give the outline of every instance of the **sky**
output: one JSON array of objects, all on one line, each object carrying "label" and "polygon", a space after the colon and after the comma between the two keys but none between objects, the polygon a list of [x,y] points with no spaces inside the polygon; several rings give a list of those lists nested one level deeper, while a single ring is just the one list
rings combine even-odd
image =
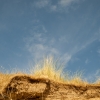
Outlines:
[{"label": "sky", "polygon": [[27,70],[37,62],[45,56],[52,55],[56,58],[60,58],[65,64],[65,70],[64,68],[65,73],[68,70],[74,73],[74,72],[79,71],[83,71],[83,73],[84,77],[91,81],[93,80],[98,76],[100,76],[100,0],[0,0],[0,70],[4,69],[9,70],[16,68],[22,70]]}]

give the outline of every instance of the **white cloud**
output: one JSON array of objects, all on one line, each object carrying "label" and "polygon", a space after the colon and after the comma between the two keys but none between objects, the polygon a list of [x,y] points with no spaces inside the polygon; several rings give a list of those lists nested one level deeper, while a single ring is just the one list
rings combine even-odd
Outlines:
[{"label": "white cloud", "polygon": [[[72,33],[61,34],[58,38],[57,36],[57,32],[56,34],[52,34],[50,35],[50,33],[48,31],[44,25],[41,25],[39,20],[35,21],[33,21],[33,25],[30,29],[29,31],[30,35],[23,40],[26,42],[26,47],[27,49],[30,53],[34,59],[38,59],[44,56],[45,55],[47,55],[52,54],[57,56],[63,58],[63,61],[67,63],[72,59],[72,57],[80,51],[83,50],[96,40],[98,40],[98,37],[99,33],[91,33],[90,35],[86,33],[82,34],[84,33],[79,33],[75,32],[74,34]],[[87,64],[89,60],[87,58],[85,62]],[[85,36],[85,38],[82,37]],[[50,36],[49,38],[49,34]]]},{"label": "white cloud", "polygon": [[38,8],[42,8],[47,6],[48,5],[50,1],[48,0],[40,0],[35,2],[35,6]]},{"label": "white cloud", "polygon": [[[60,38],[56,39],[58,38],[53,37],[49,37],[47,36],[49,35],[45,34],[45,30],[41,30],[43,31],[39,33],[37,31],[35,34],[36,29],[35,32],[33,28],[33,33],[32,35],[32,31],[29,37],[25,38],[26,43],[26,47],[27,49],[30,53],[34,60],[35,59],[39,59],[43,57],[44,56],[53,55],[57,57],[60,57],[65,64],[66,62],[66,66],[70,60],[71,62],[72,57],[80,51],[85,49],[89,45],[97,39],[98,38],[94,37],[94,35],[88,39],[84,40],[82,40],[82,37],[79,37],[77,41],[76,41],[74,37],[60,36]],[[87,58],[85,62],[87,64],[89,61]],[[67,49],[64,50],[64,48],[65,47],[66,49],[67,46]],[[63,53],[63,50],[65,51]],[[45,26],[44,28],[46,29]]]},{"label": "white cloud", "polygon": [[98,76],[100,77],[100,70],[99,68],[96,72],[95,76],[99,77]]},{"label": "white cloud", "polygon": [[[49,43],[48,45],[43,43],[41,40],[41,44],[38,39],[39,38],[36,38],[38,42],[39,43],[35,43],[34,38],[33,40],[30,44],[28,40],[27,43],[27,45],[26,46],[29,52],[33,55],[34,59],[38,59],[42,58],[42,57],[50,54],[55,55],[56,54],[57,55],[59,53],[57,49],[53,47],[50,47]],[[47,40],[46,41],[47,43]]]},{"label": "white cloud", "polygon": [[[70,60],[72,55],[68,52],[64,53],[61,52],[63,51],[59,50],[59,47],[55,46],[60,43],[58,42],[66,42],[65,40],[63,41],[64,37],[61,37],[60,41],[58,38],[58,41],[53,37],[49,38],[47,34],[46,35],[47,29],[46,30],[45,26],[41,25],[38,25],[36,29],[32,28],[32,30],[30,32],[30,36],[29,36],[25,38],[24,39],[24,40],[26,44],[26,48],[29,52],[31,56],[32,56],[34,60],[38,60],[42,58],[43,58],[43,56],[53,55],[54,56],[58,57],[60,56],[63,62],[67,64]],[[41,26],[41,28],[39,27]],[[39,30],[39,34],[38,32]]]},{"label": "white cloud", "polygon": [[25,38],[24,37],[24,42],[25,40],[27,50],[28,50],[33,58],[34,59],[39,59],[43,57],[43,56],[52,55],[58,55],[59,53],[59,52],[55,46],[54,47],[55,41],[55,39],[54,38],[50,39],[45,35],[47,31],[48,30],[44,27],[46,26],[40,25],[39,26],[38,25],[36,29],[34,26],[30,32],[30,36],[29,36]]},{"label": "white cloud", "polygon": [[80,1],[78,0],[60,0],[59,2],[59,6],[60,5],[63,7],[71,5],[71,3]]},{"label": "white cloud", "polygon": [[71,59],[72,55],[68,53],[64,53],[66,54],[62,55],[61,60],[63,60],[65,64],[69,64],[68,63]]},{"label": "white cloud", "polygon": [[[57,4],[53,4],[53,0],[38,0],[34,2],[32,2],[34,3],[30,5],[33,7],[35,7],[40,9],[46,7],[46,10],[52,12],[52,11],[55,12],[55,11],[58,12],[63,12],[64,11],[65,12],[69,9],[67,8],[71,6],[70,5],[74,3],[78,3],[80,1],[78,0],[59,0],[55,3]],[[84,0],[80,0],[82,1]],[[66,8],[66,9],[65,10],[65,8]]]},{"label": "white cloud", "polygon": [[[76,44],[73,44],[77,47],[76,50],[78,52],[85,49],[86,48],[91,44],[97,40],[98,40],[98,35],[100,34],[94,33],[92,34],[90,34],[92,35],[87,38],[86,39],[81,36],[79,37],[78,41],[74,41]],[[76,45],[77,43],[79,45]],[[84,34],[86,35],[85,32]]]}]

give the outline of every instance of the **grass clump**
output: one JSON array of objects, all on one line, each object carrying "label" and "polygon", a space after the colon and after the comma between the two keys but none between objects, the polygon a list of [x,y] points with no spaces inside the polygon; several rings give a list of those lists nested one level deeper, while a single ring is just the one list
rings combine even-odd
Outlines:
[{"label": "grass clump", "polygon": [[76,84],[76,85],[80,84],[78,85],[82,84],[86,84],[87,82],[82,80],[82,73],[81,72],[77,72],[73,74],[75,75],[70,75],[70,73],[68,72],[64,72],[63,69],[64,71],[64,66],[63,62],[62,64],[60,60],[56,60],[51,56],[49,57],[48,57],[42,60],[40,63],[36,64],[35,68],[34,66],[32,70],[31,69],[31,73],[34,77],[41,78],[48,78],[57,82],[65,83],[72,84]]},{"label": "grass clump", "polygon": [[70,84],[79,85],[84,85],[88,84],[88,82],[82,78],[82,74],[83,75],[81,71],[78,71],[76,72],[72,75],[71,76],[69,82]]},{"label": "grass clump", "polygon": [[35,77],[43,78],[41,77],[46,78],[47,78],[57,81],[61,82],[65,81],[63,75],[64,77],[63,72],[64,65],[60,63],[59,64],[59,60],[54,60],[54,58],[50,56],[51,57],[48,57],[42,60],[40,63],[36,64],[36,65],[31,72]]}]

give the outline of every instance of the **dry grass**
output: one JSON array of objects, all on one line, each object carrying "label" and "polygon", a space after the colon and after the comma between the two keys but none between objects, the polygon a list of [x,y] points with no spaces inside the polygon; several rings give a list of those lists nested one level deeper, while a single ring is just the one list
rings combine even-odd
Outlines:
[{"label": "dry grass", "polygon": [[64,82],[65,81],[63,76],[64,76],[63,72],[63,68],[64,68],[63,64],[58,63],[58,60],[56,60],[54,61],[53,57],[47,57],[47,58],[40,62],[41,63],[36,64],[35,68],[34,66],[32,70],[31,69],[31,74],[38,78],[48,78],[52,80],[54,80],[58,82]]},{"label": "dry grass", "polygon": [[[83,80],[82,76],[82,72],[77,72],[70,76],[70,73],[68,72],[64,73],[63,71],[64,67],[63,64],[60,63],[59,60],[54,60],[54,59],[53,57],[49,57],[45,59],[44,60],[37,64],[36,64],[35,68],[34,66],[32,71],[31,69],[31,73],[34,77],[41,78],[48,78],[55,81],[56,82],[58,82],[66,84],[70,84],[71,86],[71,83],[73,87],[73,85],[77,86],[81,86],[84,87],[88,85],[90,85],[87,81]],[[100,81],[99,78],[97,82],[95,82],[95,86],[96,85],[100,84]],[[86,100],[88,99],[83,99]],[[63,98],[61,99],[63,100]]]},{"label": "dry grass", "polygon": [[41,61],[40,63],[36,64],[35,68],[34,66],[32,70],[31,69],[31,73],[34,77],[41,78],[48,78],[57,82],[70,84],[81,85],[85,85],[89,82],[86,82],[86,81],[82,79],[82,73],[81,72],[77,72],[72,75],[71,76],[69,72],[64,73],[66,72],[63,72],[64,66],[64,65],[62,62],[61,64],[59,60],[55,60],[54,58],[50,56],[51,57],[48,57]]},{"label": "dry grass", "polygon": [[96,80],[97,81],[93,83],[95,84],[100,85],[100,78],[99,78]]},{"label": "dry grass", "polygon": [[[44,59],[31,69],[30,74],[31,72],[30,76],[33,76],[37,78],[47,78],[55,81],[58,82],[70,84],[79,85],[84,85],[88,84],[88,82],[84,80],[83,81],[82,74],[81,72],[77,72],[72,75],[71,76],[69,72],[64,73],[66,72],[63,72],[64,66],[64,64],[60,62],[61,61],[57,59],[56,61],[51,55],[50,57],[48,57]],[[0,73],[0,89],[7,83],[11,76],[12,77],[13,75],[20,74],[22,73],[20,72],[19,74],[18,71],[14,72],[16,73],[11,72],[11,74],[8,74]],[[100,84],[100,78],[94,83],[96,84]]]},{"label": "dry grass", "polygon": [[[64,64],[62,63],[58,60],[56,60],[52,57],[48,57],[44,59],[40,62],[41,63],[35,64],[37,65],[33,67],[30,72],[32,73],[28,74],[29,77],[32,77],[30,76],[37,78],[46,78],[52,80],[56,82],[67,84],[71,84],[70,85],[72,84],[72,86],[74,85],[78,86],[76,85],[81,86],[85,86],[89,84],[90,85],[87,81],[83,80],[82,75],[82,73],[78,71],[79,72],[77,72],[72,75],[71,76],[69,72],[63,72],[64,68]],[[9,83],[11,77],[18,75],[26,75],[21,72],[20,73],[17,71],[15,72],[13,74],[13,72],[6,74],[8,73],[0,73],[0,94],[4,95],[2,93],[3,86],[4,88],[6,84]],[[98,80],[93,84],[96,85],[100,85],[100,78],[98,78]],[[9,100],[11,100],[12,97],[10,96],[8,96]]]},{"label": "dry grass", "polygon": [[2,90],[2,89],[6,84],[7,82],[8,84],[8,81],[12,75],[8,74],[0,73],[0,90]]}]

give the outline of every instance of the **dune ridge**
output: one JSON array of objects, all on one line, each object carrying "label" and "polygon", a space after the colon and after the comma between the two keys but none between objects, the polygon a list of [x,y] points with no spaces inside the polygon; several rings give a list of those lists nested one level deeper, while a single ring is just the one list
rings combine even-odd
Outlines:
[{"label": "dune ridge", "polygon": [[50,99],[55,100],[100,100],[100,84],[95,84],[79,85],[69,84],[61,83],[51,80],[47,78],[37,78],[27,75],[14,75],[14,76],[10,78],[8,83],[6,83],[6,85],[2,88],[0,96],[0,100],[52,100]]}]

